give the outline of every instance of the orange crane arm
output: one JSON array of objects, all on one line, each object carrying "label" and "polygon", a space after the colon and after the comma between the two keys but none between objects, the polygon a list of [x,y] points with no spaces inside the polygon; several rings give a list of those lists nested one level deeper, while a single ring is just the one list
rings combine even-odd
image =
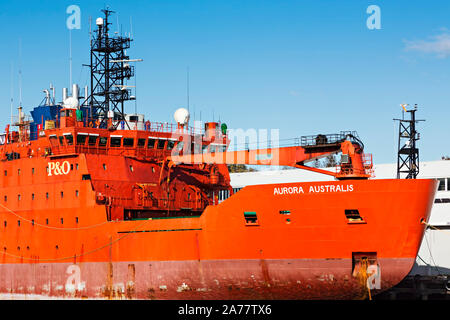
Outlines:
[{"label": "orange crane arm", "polygon": [[[171,155],[168,160],[176,164],[180,163],[191,164],[199,164],[203,163],[210,164],[235,164],[258,165],[288,166],[295,167],[320,173],[333,176],[339,179],[352,178],[367,178],[371,175],[366,172],[366,168],[362,156],[363,154],[358,144],[354,144],[347,140],[342,142],[327,145],[310,147],[295,146],[275,148],[223,152],[190,154],[186,155]],[[305,166],[304,163],[318,159],[340,151],[344,155],[348,155],[348,161],[342,165],[339,173]],[[346,168],[343,172],[342,168]]]}]

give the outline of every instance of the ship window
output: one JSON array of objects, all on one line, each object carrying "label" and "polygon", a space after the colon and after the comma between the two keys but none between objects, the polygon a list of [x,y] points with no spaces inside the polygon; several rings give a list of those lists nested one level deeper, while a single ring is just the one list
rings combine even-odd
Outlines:
[{"label": "ship window", "polygon": [[18,199],[20,202],[21,198],[21,195],[19,193],[18,195]]},{"label": "ship window", "polygon": [[216,146],[212,145],[210,148],[210,153],[215,153],[216,151]]},{"label": "ship window", "polygon": [[65,197],[64,196],[64,194],[62,190],[61,192],[60,195],[61,193],[61,198]]},{"label": "ship window", "polygon": [[124,138],[123,141],[123,146],[126,147],[133,147],[134,145],[134,139],[132,138]]},{"label": "ship window", "polygon": [[35,196],[34,192],[32,195],[32,200],[34,200]]},{"label": "ship window", "polygon": [[7,221],[4,221],[4,227],[8,226],[7,225]]},{"label": "ship window", "polygon": [[444,191],[445,189],[445,178],[439,178],[438,180],[439,182],[438,191]]},{"label": "ship window", "polygon": [[47,217],[46,219],[46,223],[48,226],[49,222],[49,219]]},{"label": "ship window", "polygon": [[106,164],[103,164],[103,169],[106,170],[107,170],[107,168]]},{"label": "ship window", "polygon": [[77,216],[76,219],[75,219],[77,224],[78,224],[79,218]]},{"label": "ship window", "polygon": [[138,147],[144,147],[145,145],[145,139],[138,139],[138,144],[137,142]]},{"label": "ship window", "polygon": [[75,192],[76,197],[80,196],[79,195],[79,191],[77,189]]},{"label": "ship window", "polygon": [[151,138],[148,139],[148,144],[147,148],[149,149],[153,149],[155,145],[156,140]]},{"label": "ship window", "polygon": [[450,178],[447,178],[447,191],[450,191]]},{"label": "ship window", "polygon": [[86,175],[82,175],[82,180],[91,180],[91,178],[90,174],[84,174]]},{"label": "ship window", "polygon": [[[20,220],[18,220],[18,225],[20,228]],[[20,249],[19,248],[19,250],[20,250]]]},{"label": "ship window", "polygon": [[65,140],[66,138],[67,145],[73,145],[73,137],[70,133],[69,135],[65,135]]},{"label": "ship window", "polygon": [[129,167],[131,172],[135,171],[134,170],[133,166],[131,164]]},{"label": "ship window", "polygon": [[345,215],[348,221],[348,223],[365,223],[364,219],[360,216],[359,210],[355,209],[346,209],[345,211]]},{"label": "ship window", "polygon": [[171,140],[169,140],[167,145],[167,149],[170,150],[172,150],[176,142],[177,141]]},{"label": "ship window", "polygon": [[32,221],[32,226],[34,226],[34,222],[35,223],[33,218]]},{"label": "ship window", "polygon": [[95,146],[98,138],[98,136],[89,136],[88,141],[89,146]]},{"label": "ship window", "polygon": [[160,149],[164,149],[165,143],[167,141],[163,140],[158,140],[158,143],[157,148]]},{"label": "ship window", "polygon": [[64,137],[63,136],[59,136],[59,141],[61,146],[65,145],[64,144]]},{"label": "ship window", "polygon": [[61,218],[61,224],[63,224],[63,218]]},{"label": "ship window", "polygon": [[46,199],[49,199],[49,194],[50,193],[46,192]]},{"label": "ship window", "polygon": [[73,164],[70,164],[70,170],[73,170],[74,166],[73,168]]},{"label": "ship window", "polygon": [[4,199],[4,201],[7,202],[7,196],[5,194]]},{"label": "ship window", "polygon": [[32,174],[34,174],[35,170],[36,169],[32,168]]},{"label": "ship window", "polygon": [[202,145],[202,151],[203,153],[207,153],[208,151],[208,145]]},{"label": "ship window", "polygon": [[20,175],[21,171],[22,170],[18,169],[18,175]]},{"label": "ship window", "polygon": [[290,211],[288,210],[280,210],[279,213],[282,214],[286,215],[290,215]]},{"label": "ship window", "polygon": [[4,176],[7,176],[7,170],[4,170]]},{"label": "ship window", "polygon": [[79,134],[77,136],[77,145],[85,145],[86,141],[86,138],[89,136],[85,135]]},{"label": "ship window", "polygon": [[101,147],[105,147],[107,145],[108,139],[107,137],[100,137],[99,140],[99,146]]},{"label": "ship window", "polygon": [[110,144],[111,147],[120,147],[121,145],[121,138],[119,137],[111,137]]},{"label": "ship window", "polygon": [[258,225],[258,221],[256,212],[244,212],[244,216],[246,224],[247,225]]}]

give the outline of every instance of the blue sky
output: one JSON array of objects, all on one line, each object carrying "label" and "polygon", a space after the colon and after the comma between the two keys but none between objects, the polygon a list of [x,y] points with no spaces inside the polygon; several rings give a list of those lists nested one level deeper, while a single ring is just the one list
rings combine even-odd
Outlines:
[{"label": "blue sky", "polygon": [[[417,126],[422,135],[419,144],[421,161],[437,160],[444,155],[450,155],[450,1],[324,1],[211,0],[207,1],[78,1],[0,1],[0,20],[3,48],[0,52],[0,65],[4,75],[0,79],[0,104],[5,116],[0,120],[0,127],[4,128],[10,117],[11,63],[14,67],[13,78],[15,105],[19,104],[18,65],[22,67],[23,108],[28,112],[43,99],[43,90],[53,83],[60,101],[62,87],[69,87],[69,32],[66,26],[66,8],[73,4],[81,8],[81,30],[72,30],[73,62],[73,78],[81,87],[89,83],[88,69],[80,65],[89,62],[89,16],[95,20],[106,5],[118,13],[118,19],[124,33],[130,31],[130,17],[132,18],[134,41],[132,49],[128,52],[131,57],[145,59],[136,66],[137,110],[153,121],[173,121],[173,113],[178,107],[186,106],[186,68],[190,69],[190,103],[192,118],[207,120],[222,120],[231,128],[280,129],[280,138],[285,139],[320,133],[334,133],[343,130],[356,130],[366,146],[366,152],[374,153],[374,163],[396,162],[397,134],[398,128],[392,119],[401,117],[401,103],[419,104],[418,118],[427,120]],[[381,7],[381,30],[369,30],[366,25],[368,5]],[[117,30],[117,15],[112,15],[113,31]],[[134,112],[135,104],[130,102],[126,111]],[[21,42],[21,56],[19,60],[19,38]]]}]

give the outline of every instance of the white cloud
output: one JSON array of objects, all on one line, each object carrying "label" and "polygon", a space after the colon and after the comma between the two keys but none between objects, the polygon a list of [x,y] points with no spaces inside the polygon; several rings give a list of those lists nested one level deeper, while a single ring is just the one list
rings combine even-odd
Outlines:
[{"label": "white cloud", "polygon": [[439,35],[433,36],[426,40],[416,40],[414,41],[404,40],[405,44],[405,50],[410,51],[419,51],[419,52],[435,54],[440,58],[445,58],[450,56],[450,33],[446,32]]}]

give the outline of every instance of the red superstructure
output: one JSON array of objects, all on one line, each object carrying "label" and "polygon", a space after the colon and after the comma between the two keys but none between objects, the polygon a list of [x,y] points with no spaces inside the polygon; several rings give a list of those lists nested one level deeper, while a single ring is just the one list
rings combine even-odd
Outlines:
[{"label": "red superstructure", "polygon": [[[436,180],[370,180],[372,165],[371,156],[364,153],[362,143],[353,132],[305,137],[293,146],[229,152],[230,139],[225,126],[215,122],[205,123],[205,130],[191,129],[184,109],[177,124],[156,123],[135,119],[126,122],[123,112],[118,120],[98,103],[79,107],[76,93],[72,100],[66,98],[63,106],[48,103],[33,110],[34,124],[27,121],[19,108],[18,132],[7,130],[0,140],[0,294],[21,294],[66,298],[194,299],[345,299],[365,297],[386,290],[401,281],[413,266],[429,216],[437,184]],[[292,166],[335,176],[337,181],[249,186],[234,194],[230,184],[228,164]],[[306,166],[307,162],[337,153],[342,153],[340,166],[332,172]],[[100,30],[93,50],[103,51],[102,20],[97,20]],[[122,57],[109,72],[114,73],[127,57]],[[98,95],[119,96],[118,91],[105,91]],[[219,192],[231,195],[219,203]],[[94,108],[105,111],[103,115],[93,114]],[[121,94],[126,95],[125,85],[121,84]]]}]

